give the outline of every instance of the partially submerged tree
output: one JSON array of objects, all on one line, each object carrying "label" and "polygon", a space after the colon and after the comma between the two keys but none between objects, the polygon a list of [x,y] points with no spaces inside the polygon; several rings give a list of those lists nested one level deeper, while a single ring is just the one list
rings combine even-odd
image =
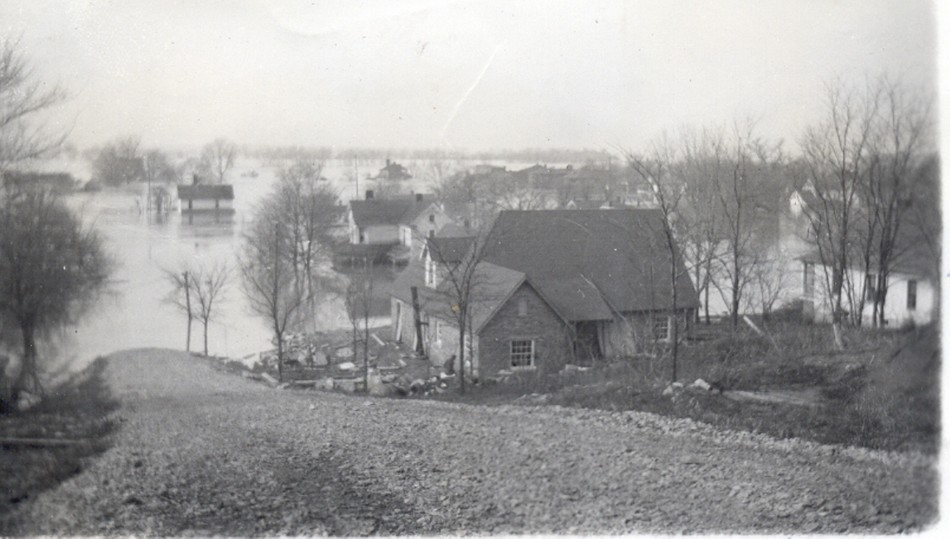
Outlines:
[{"label": "partially submerged tree", "polygon": [[3,190],[0,194],[0,316],[13,321],[19,330],[22,348],[22,356],[19,373],[13,380],[11,402],[15,402],[23,391],[37,391],[41,389],[41,359],[37,353],[37,340],[55,329],[75,322],[105,286],[113,266],[97,233],[87,226],[55,195],[41,189],[28,189],[20,191]]},{"label": "partially submerged tree", "polygon": [[92,164],[94,179],[107,186],[119,186],[128,183],[147,180],[145,162],[140,137],[129,135],[117,139],[103,146],[95,155]]},{"label": "partially submerged tree", "polygon": [[227,174],[233,167],[238,153],[237,146],[232,142],[224,138],[218,138],[204,147],[201,156],[201,169],[203,173],[211,177],[215,183],[221,184],[225,182]]}]

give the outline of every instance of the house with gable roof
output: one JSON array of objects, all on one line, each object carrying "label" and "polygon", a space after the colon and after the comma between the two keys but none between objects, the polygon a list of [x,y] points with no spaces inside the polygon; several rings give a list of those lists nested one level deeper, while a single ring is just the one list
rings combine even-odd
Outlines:
[{"label": "house with gable roof", "polygon": [[406,261],[415,253],[417,258],[422,248],[422,239],[433,235],[447,225],[453,222],[434,199],[421,193],[383,198],[374,198],[372,190],[367,190],[365,200],[354,200],[350,202],[347,219],[349,243],[353,245],[391,246],[398,247],[393,254],[399,260]]},{"label": "house with gable roof", "polygon": [[679,278],[676,284],[678,299],[674,310],[671,300],[670,259],[662,234],[662,214],[657,210],[619,209],[615,210],[549,210],[501,211],[483,239],[429,237],[421,262],[411,264],[393,285],[392,302],[393,337],[398,341],[419,346],[410,288],[415,287],[422,325],[422,347],[435,365],[459,354],[458,330],[451,312],[452,284],[444,278],[447,267],[471,257],[479,257],[472,292],[471,326],[465,356],[471,358],[473,371],[487,377],[503,370],[534,369],[559,370],[565,363],[633,355],[670,339],[672,317],[678,317],[682,328],[687,328],[699,303],[679,252],[674,258]]}]

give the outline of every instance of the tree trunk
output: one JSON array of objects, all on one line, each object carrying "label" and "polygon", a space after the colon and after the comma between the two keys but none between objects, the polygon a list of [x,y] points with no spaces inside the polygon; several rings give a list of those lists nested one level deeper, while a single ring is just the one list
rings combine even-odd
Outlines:
[{"label": "tree trunk", "polygon": [[208,329],[209,319],[203,319],[203,342],[204,356],[208,357]]},{"label": "tree trunk", "polygon": [[184,273],[184,282],[186,301],[187,327],[186,348],[186,352],[190,352],[191,331],[192,327],[193,317],[190,302],[190,287],[189,274],[186,270]]},{"label": "tree trunk", "polygon": [[410,288],[416,336],[416,341],[417,343],[415,351],[421,355],[425,355],[423,340],[422,323],[420,313],[420,308],[418,300],[418,288],[414,286]]},{"label": "tree trunk", "polygon": [[364,329],[363,342],[364,348],[363,352],[364,380],[364,391],[369,392],[368,381],[368,373],[369,369],[368,360],[369,336],[368,321],[368,312],[369,308],[368,299],[367,297],[365,302],[363,311],[364,317]]},{"label": "tree trunk", "polygon": [[[672,341],[672,364],[671,383],[677,382],[678,339],[677,293],[676,282],[676,271],[675,258],[671,256],[671,299],[672,321],[671,335]],[[671,241],[671,255],[673,252],[673,245]]]},{"label": "tree trunk", "polygon": [[277,338],[277,360],[278,382],[283,384],[283,345],[282,332],[275,331]]},{"label": "tree trunk", "polygon": [[34,391],[39,388],[39,381],[37,369],[36,352],[34,330],[32,324],[27,323],[20,326],[23,344],[23,356],[20,371],[12,388],[12,402],[16,403],[23,392],[29,390]]},{"label": "tree trunk", "polygon": [[465,322],[464,316],[459,318],[459,371],[460,393],[465,394],[465,355],[464,350]]}]

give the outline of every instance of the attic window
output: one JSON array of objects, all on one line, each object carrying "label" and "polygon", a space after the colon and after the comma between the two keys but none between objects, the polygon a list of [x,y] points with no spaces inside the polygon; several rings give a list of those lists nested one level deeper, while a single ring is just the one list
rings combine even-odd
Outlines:
[{"label": "attic window", "polygon": [[527,312],[528,308],[527,303],[527,299],[522,297],[518,299],[518,316],[527,316]]},{"label": "attic window", "polygon": [[434,223],[435,221],[435,216],[434,214],[430,214],[429,217],[429,221],[430,223]]}]

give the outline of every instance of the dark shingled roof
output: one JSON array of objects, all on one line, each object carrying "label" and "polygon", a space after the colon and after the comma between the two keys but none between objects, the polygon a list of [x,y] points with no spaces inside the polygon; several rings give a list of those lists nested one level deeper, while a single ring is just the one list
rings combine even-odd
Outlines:
[{"label": "dark shingled roof", "polygon": [[[671,268],[663,231],[663,215],[655,209],[504,211],[499,214],[488,236],[482,256],[485,261],[525,273],[528,279],[548,301],[566,318],[573,320],[609,319],[611,311],[629,312],[670,309],[671,305],[669,278]],[[679,276],[677,283],[677,308],[698,307],[696,292],[687,274],[681,257],[677,251],[676,260]]]},{"label": "dark shingled roof", "polygon": [[429,197],[419,201],[414,197],[398,197],[400,198],[357,200],[351,200],[350,205],[355,223],[361,227],[376,225],[388,225],[407,224],[417,217],[434,203]]},{"label": "dark shingled roof", "polygon": [[[476,268],[472,283],[478,283],[472,289],[472,300],[471,315],[476,334],[482,327],[507,300],[515,290],[525,282],[525,275],[520,272],[482,261]],[[392,287],[391,295],[411,306],[411,286],[417,286],[420,309],[445,320],[454,321],[454,315],[451,311],[451,282],[442,281],[437,288],[433,289],[424,285],[424,267],[420,264],[410,264],[397,278]]]},{"label": "dark shingled roof", "polygon": [[206,200],[233,200],[234,196],[233,185],[200,185],[178,185],[178,198],[184,200],[197,200],[201,199]]},{"label": "dark shingled roof", "polygon": [[433,260],[440,263],[455,263],[460,262],[469,251],[475,238],[473,237],[436,237],[428,238],[428,245]]}]

